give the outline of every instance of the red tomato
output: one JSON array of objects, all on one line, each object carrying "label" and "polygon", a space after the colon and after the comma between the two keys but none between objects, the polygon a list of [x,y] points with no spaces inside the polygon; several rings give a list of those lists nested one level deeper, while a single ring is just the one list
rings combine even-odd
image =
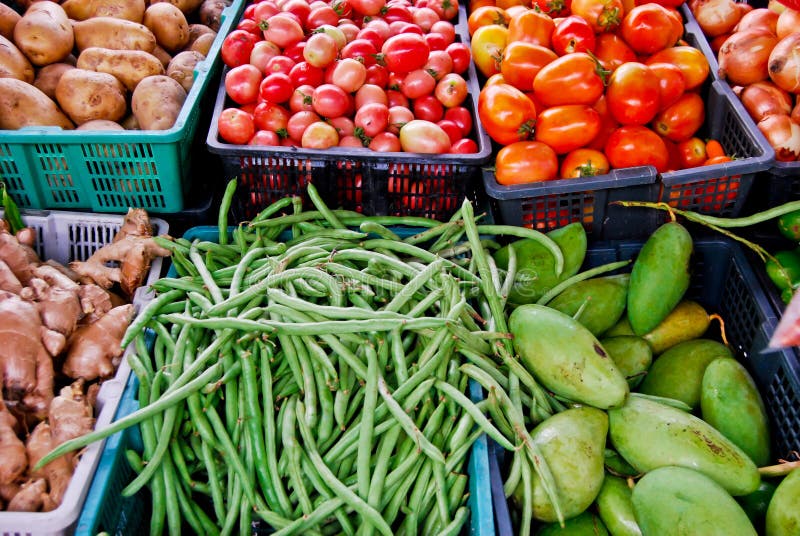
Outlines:
[{"label": "red tomato", "polygon": [[294,65],[289,72],[289,77],[293,85],[296,87],[303,85],[317,86],[323,83],[324,73],[322,69],[313,66],[302,60],[301,62]]},{"label": "red tomato", "polygon": [[547,144],[558,154],[564,154],[584,146],[593,140],[600,130],[601,121],[599,113],[588,105],[561,105],[547,108],[541,111],[536,119],[535,134],[535,140]]},{"label": "red tomato", "polygon": [[483,87],[479,95],[478,102],[478,113],[481,123],[490,137],[499,144],[505,145],[518,141],[526,140],[531,138],[536,118],[536,110],[534,104],[523,92],[508,84],[500,83]]},{"label": "red tomato", "polygon": [[597,34],[605,32],[613,32],[620,24],[624,16],[624,5],[622,0],[572,0],[570,8],[571,13],[582,17],[589,23]]},{"label": "red tomato", "polygon": [[381,13],[385,6],[385,0],[346,0],[354,12],[364,16],[375,16]]},{"label": "red tomato", "polygon": [[459,74],[451,73],[444,76],[436,85],[434,92],[435,97],[447,108],[451,108],[462,104],[468,95],[468,88],[466,80]]},{"label": "red tomato", "polygon": [[236,29],[244,30],[251,33],[260,39],[263,35],[260,27],[257,22],[252,19],[242,18],[239,23],[237,23]]},{"label": "red tomato", "polygon": [[555,152],[546,144],[535,141],[518,141],[507,145],[498,151],[495,164],[495,176],[498,183],[504,185],[524,184],[555,179],[558,173],[558,158]]},{"label": "red tomato", "polygon": [[339,136],[334,127],[323,121],[318,121],[309,125],[302,134],[301,141],[302,148],[317,149],[326,149],[332,147],[337,146],[339,142]]},{"label": "red tomato", "polygon": [[543,67],[558,58],[555,52],[546,47],[522,41],[513,41],[508,44],[503,52],[500,64],[500,71],[506,82],[523,91],[528,91],[532,90],[535,77]]},{"label": "red tomato", "polygon": [[[417,7],[411,13],[413,23],[420,27],[425,32],[442,33],[433,29],[439,23],[443,23],[453,25],[446,21],[442,21],[437,13],[432,9],[428,7]],[[453,35],[449,42],[454,40],[455,33],[453,27]]]},{"label": "red tomato", "polygon": [[387,129],[389,122],[389,109],[385,104],[375,103],[371,103],[359,108],[356,112],[354,122],[355,127],[364,135],[371,138]]},{"label": "red tomato", "polygon": [[259,40],[254,46],[250,54],[249,63],[255,66],[265,74],[267,71],[268,62],[275,57],[281,55],[281,51],[278,46],[271,42],[263,40]]},{"label": "red tomato", "polygon": [[296,87],[289,101],[289,108],[292,114],[302,110],[313,111],[312,101],[315,90],[314,86],[310,85],[301,85]]},{"label": "red tomato", "polygon": [[660,173],[668,170],[669,156],[666,145],[660,136],[647,127],[638,125],[626,125],[615,130],[607,140],[604,151],[610,163],[613,168],[622,168],[638,166],[651,165]]},{"label": "red tomato", "polygon": [[651,71],[658,77],[659,81],[660,108],[663,109],[677,101],[683,93],[685,89],[685,79],[683,73],[680,68],[673,64],[662,62],[660,63],[653,63],[648,65]]},{"label": "red tomato", "polygon": [[253,19],[260,25],[274,15],[280,12],[279,8],[272,2],[263,1],[256,4],[253,10]]},{"label": "red tomato", "polygon": [[508,26],[508,42],[521,41],[550,48],[551,38],[555,25],[552,18],[545,13],[532,9],[520,13],[510,19]]},{"label": "red tomato", "polygon": [[628,62],[618,67],[611,75],[605,95],[609,110],[616,120],[623,125],[644,125],[651,121],[660,108],[660,92],[659,79],[646,65],[636,62]]},{"label": "red tomato", "polygon": [[305,27],[308,16],[310,13],[311,9],[306,0],[287,0],[280,6],[282,12],[291,13],[296,16],[301,26]]},{"label": "red tomato", "polygon": [[372,150],[378,152],[401,152],[402,148],[400,140],[396,134],[389,132],[381,132],[374,136],[367,147]]},{"label": "red tomato", "polygon": [[588,53],[578,52],[562,56],[542,67],[534,79],[533,89],[537,99],[545,106],[552,106],[564,104],[593,104],[603,93],[604,87],[603,70],[596,60]]},{"label": "red tomato", "polygon": [[435,123],[442,119],[444,115],[444,107],[440,101],[433,95],[426,95],[413,101],[412,108],[416,118]]},{"label": "red tomato", "polygon": [[600,130],[593,140],[586,147],[596,149],[602,151],[608,138],[620,125],[614,118],[608,109],[606,98],[603,95],[593,106],[600,116]]},{"label": "red tomato", "polygon": [[651,2],[634,7],[626,14],[620,26],[619,31],[626,42],[636,53],[643,55],[650,55],[675,44],[673,17],[666,8],[656,3]]},{"label": "red tomato", "polygon": [[304,36],[303,29],[300,23],[294,18],[285,13],[280,13],[272,16],[261,24],[265,39],[274,43],[283,49],[288,47],[303,40]]},{"label": "red tomato", "polygon": [[267,61],[264,74],[281,73],[288,75],[296,64],[294,61],[286,56],[280,55],[271,58]]},{"label": "red tomato", "polygon": [[400,129],[399,136],[400,141],[403,151],[417,153],[438,154],[447,153],[450,149],[451,143],[449,138],[444,130],[433,122],[416,119],[407,123]]},{"label": "red tomato", "polygon": [[316,33],[309,37],[303,50],[303,57],[307,63],[315,67],[324,68],[331,64],[336,58],[338,54],[338,50],[335,39],[323,31],[323,33]]},{"label": "red tomato", "polygon": [[292,115],[288,120],[286,129],[289,136],[288,137],[298,143],[301,141],[303,133],[308,126],[313,123],[322,120],[314,111],[301,111]]},{"label": "red tomato", "polygon": [[677,143],[677,150],[679,158],[679,163],[682,169],[701,166],[707,160],[707,156],[705,143],[700,137],[692,137]]},{"label": "red tomato", "polygon": [[339,117],[337,118],[331,118],[326,121],[335,128],[340,138],[346,136],[350,136],[354,135],[355,129],[355,122],[348,117]]},{"label": "red tomato", "polygon": [[398,134],[401,127],[406,123],[414,119],[414,114],[409,108],[402,106],[394,106],[389,109],[389,117],[387,131]]},{"label": "red tomato", "polygon": [[417,69],[406,74],[403,78],[400,85],[400,91],[409,99],[416,99],[426,95],[432,94],[435,88],[437,83],[433,76],[423,69]]},{"label": "red tomato", "polygon": [[452,72],[453,68],[453,61],[449,54],[445,51],[431,51],[428,60],[423,68],[426,71],[431,74],[437,82],[444,76]]},{"label": "red tomato", "polygon": [[224,63],[229,67],[236,67],[248,63],[250,59],[250,55],[255,45],[260,39],[253,34],[245,30],[234,30],[224,38],[220,50],[220,54]]},{"label": "red tomato", "polygon": [[331,6],[323,5],[311,9],[305,21],[305,29],[308,31],[312,31],[323,25],[337,25],[339,21],[339,16]]},{"label": "red tomato", "polygon": [[[456,33],[454,25],[449,21],[439,20],[432,24],[429,30],[430,33],[436,33],[442,35],[445,39],[446,47],[454,42],[455,42],[455,33]],[[423,11],[422,9],[418,9],[417,12]]]},{"label": "red tomato", "polygon": [[262,79],[259,89],[259,96],[264,100],[275,103],[280,103],[287,102],[291,97],[294,91],[294,86],[289,76],[282,73],[271,73]]},{"label": "red tomato", "polygon": [[560,178],[574,178],[601,175],[609,173],[610,169],[610,165],[607,158],[604,153],[598,150],[589,148],[578,148],[565,155],[562,161],[560,169]]},{"label": "red tomato", "polygon": [[350,105],[349,96],[343,89],[333,84],[322,84],[316,88],[315,92],[312,98],[312,105],[315,112],[324,117],[337,117],[345,114]]},{"label": "red tomato", "polygon": [[437,125],[441,127],[448,135],[452,144],[458,142],[462,137],[460,129],[454,122],[446,119],[443,119],[439,121],[438,120]]},{"label": "red tomato", "polygon": [[348,93],[352,93],[357,91],[366,83],[367,73],[366,67],[356,59],[349,58],[337,61],[333,69],[332,82]]},{"label": "red tomato", "polygon": [[365,67],[369,67],[376,63],[375,55],[377,54],[377,50],[372,42],[366,39],[360,38],[356,38],[345,45],[341,51],[341,56],[343,59],[352,58],[357,60],[364,64]]},{"label": "red tomato", "polygon": [[472,129],[473,120],[470,110],[462,106],[455,106],[457,107],[450,108],[445,111],[444,119],[452,121],[459,126],[462,137],[465,137],[469,135]]},{"label": "red tomato", "polygon": [[252,138],[255,133],[255,127],[252,115],[237,108],[225,108],[220,114],[218,121],[218,127],[219,135],[225,142],[236,144],[245,144]]},{"label": "red tomato", "polygon": [[423,67],[427,61],[430,50],[427,44],[422,36],[415,34],[401,34],[389,38],[384,43],[381,50],[386,66],[390,71],[398,73],[406,73]]},{"label": "red tomato", "polygon": [[532,0],[531,6],[534,10],[538,10],[549,15],[549,16],[555,18],[568,16],[570,9],[571,0]]},{"label": "red tomato", "polygon": [[470,64],[471,56],[470,46],[462,42],[454,42],[445,49],[445,50],[451,58],[452,62],[452,72],[459,74],[466,72]]},{"label": "red tomato", "polygon": [[288,57],[294,61],[295,63],[299,63],[305,61],[305,59],[303,55],[306,44],[306,41],[300,41],[288,47],[283,50],[283,55]]},{"label": "red tomato", "polygon": [[678,142],[691,138],[703,124],[705,117],[704,101],[696,92],[689,92],[682,95],[676,102],[657,114],[653,120],[652,127],[657,133],[673,141]]},{"label": "red tomato", "polygon": [[596,44],[596,38],[593,28],[582,17],[571,15],[562,20],[556,25],[552,35],[552,48],[558,56],[562,56],[569,53],[578,52],[594,52]]},{"label": "red tomato", "polygon": [[247,143],[249,145],[274,146],[280,146],[280,138],[278,134],[272,131],[261,130],[256,132],[253,136]]},{"label": "red tomato", "polygon": [[442,20],[451,20],[458,14],[459,4],[458,0],[428,0],[427,6],[436,12]]},{"label": "red tomato", "polygon": [[263,75],[257,67],[249,64],[242,64],[231,69],[226,73],[224,82],[227,95],[235,102],[240,105],[256,101],[259,95],[259,85],[262,81]]},{"label": "red tomato", "polygon": [[279,105],[264,101],[260,103],[256,106],[252,115],[254,120],[255,126],[258,130],[263,130],[276,132],[285,131],[291,114],[283,107]]},{"label": "red tomato", "polygon": [[595,57],[599,60],[606,69],[613,72],[620,64],[632,61],[638,61],[636,54],[624,40],[617,33],[604,33],[596,36],[596,41],[594,53]]},{"label": "red tomato", "polygon": [[462,138],[456,142],[452,144],[450,152],[456,154],[473,154],[478,152],[479,148],[476,142],[469,138]]},{"label": "red tomato", "polygon": [[389,100],[387,94],[381,87],[370,84],[365,84],[355,93],[355,108],[357,109],[367,104],[375,102],[387,105],[388,107]]}]

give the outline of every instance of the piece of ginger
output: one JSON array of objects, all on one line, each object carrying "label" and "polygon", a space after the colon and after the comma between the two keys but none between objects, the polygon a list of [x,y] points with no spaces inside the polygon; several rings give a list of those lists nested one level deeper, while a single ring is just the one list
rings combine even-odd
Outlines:
[{"label": "piece of ginger", "polygon": [[0,373],[3,381],[4,399],[8,401],[17,401],[33,391],[37,384],[37,365],[43,357],[52,362],[50,357],[41,340],[42,326],[37,306],[12,293],[0,291]]},{"label": "piece of ginger", "polygon": [[[82,388],[83,381],[79,380],[71,385],[63,387],[59,393],[52,401],[49,408],[48,419],[51,429],[51,436],[54,447],[64,442],[92,431],[94,426],[93,410]],[[74,467],[75,463],[74,453],[69,453],[68,457]]]},{"label": "piece of ginger", "polygon": [[19,490],[9,502],[6,509],[11,512],[37,512],[43,509],[43,505],[47,497],[47,483],[45,479],[39,478],[27,482],[22,485]]},{"label": "piece of ginger", "polygon": [[17,434],[17,420],[8,410],[2,400],[0,400],[0,485],[5,485],[14,484],[24,473],[28,465],[26,449],[24,444]]},{"label": "piece of ginger", "polygon": [[124,334],[134,315],[134,308],[132,304],[126,304],[114,308],[94,323],[79,326],[69,340],[66,358],[61,371],[71,378],[76,379],[80,378],[89,381],[99,378],[106,378],[111,376],[115,369],[115,362],[122,355],[123,350],[120,346]]},{"label": "piece of ginger", "polygon": [[[31,478],[44,478],[48,483],[50,504],[60,505],[73,473],[73,466],[66,456],[60,456],[36,471],[30,471]],[[56,446],[52,440],[51,427],[46,421],[41,421],[34,429],[29,436],[26,444],[29,462],[31,468],[35,467],[39,460],[52,450]]]}]

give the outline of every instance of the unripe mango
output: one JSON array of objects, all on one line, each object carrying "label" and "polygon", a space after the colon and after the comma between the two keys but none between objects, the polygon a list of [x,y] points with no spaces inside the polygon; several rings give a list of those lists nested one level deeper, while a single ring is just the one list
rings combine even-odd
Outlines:
[{"label": "unripe mango", "polygon": [[766,513],[766,536],[797,536],[800,532],[800,469],[795,469],[784,477],[774,492]]},{"label": "unripe mango", "polygon": [[738,447],[710,425],[694,415],[664,404],[632,395],[623,407],[609,410],[609,434],[615,450],[635,468],[641,472],[647,472],[660,467],[672,465],[692,468],[712,478],[732,495],[743,495],[753,492],[761,482],[758,469],[751,459]]},{"label": "unripe mango", "polygon": [[632,335],[623,335],[601,339],[601,344],[611,357],[620,371],[625,377],[630,387],[635,388],[641,383],[652,363],[652,351],[650,346],[643,338]]},{"label": "unripe mango", "polygon": [[[613,276],[593,278],[578,282],[570,286],[546,305],[574,317],[594,335],[599,336],[613,326],[622,316],[625,310],[627,297],[627,286],[629,277],[626,273],[624,276]],[[579,316],[575,316],[580,311]]]},{"label": "unripe mango", "polygon": [[703,419],[713,426],[745,452],[759,466],[767,465],[770,460],[770,438],[768,426],[768,418],[764,404],[754,380],[747,371],[737,360],[730,358],[723,358],[712,361],[707,367],[703,376],[701,394],[701,414]]},{"label": "unripe mango", "polygon": [[597,511],[606,527],[612,536],[641,536],[641,531],[636,520],[631,499],[632,491],[627,482],[621,478],[607,473],[600,491],[596,500]]},{"label": "unripe mango", "polygon": [[638,524],[644,536],[756,536],[756,532],[745,513],[736,501],[716,482],[699,472],[687,468],[666,466],[651,471],[638,481],[633,490],[631,499]]},{"label": "unripe mango", "polygon": [[589,330],[571,317],[552,308],[534,304],[517,307],[509,316],[509,329],[514,337],[513,343],[523,365],[549,390],[571,400],[603,409],[619,406],[624,403],[629,389],[626,380],[600,343]]},{"label": "unripe mango", "polygon": [[608,536],[609,532],[600,518],[588,512],[584,512],[576,517],[566,520],[563,528],[557,523],[551,523],[543,526],[536,532],[536,536]]},{"label": "unripe mango", "polygon": [[627,300],[627,315],[634,333],[641,336],[652,330],[661,323],[681,300],[689,285],[689,263],[693,245],[691,236],[684,226],[675,221],[664,224],[654,231],[643,246],[633,264]]},{"label": "unripe mango", "polygon": [[667,317],[652,330],[642,337],[650,344],[654,354],[659,355],[676,344],[701,337],[705,334],[710,324],[710,317],[704,307],[693,300],[682,300],[667,316]]},{"label": "unripe mango", "polygon": [[726,346],[719,342],[709,339],[695,339],[677,344],[656,358],[639,387],[639,391],[646,394],[677,399],[694,409],[700,405],[702,380],[707,366],[716,359],[721,357],[732,358],[732,353]]}]

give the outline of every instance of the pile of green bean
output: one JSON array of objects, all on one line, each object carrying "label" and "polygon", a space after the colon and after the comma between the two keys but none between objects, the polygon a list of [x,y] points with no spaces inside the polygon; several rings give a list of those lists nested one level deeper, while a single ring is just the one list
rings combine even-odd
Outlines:
[{"label": "pile of green bean", "polygon": [[[469,517],[466,464],[472,443],[484,432],[508,450],[523,443],[526,459],[537,460],[521,416],[519,381],[509,366],[523,374],[510,351],[503,300],[514,277],[514,269],[498,272],[486,250],[497,245],[483,237],[505,233],[540,240],[562,264],[560,248],[543,234],[527,229],[479,224],[468,201],[448,223],[418,218],[372,217],[327,208],[311,186],[308,194],[316,210],[304,210],[299,199],[286,198],[265,209],[257,218],[228,231],[226,205],[236,185],[231,181],[220,211],[218,241],[161,241],[171,249],[176,276],[162,279],[153,286],[158,296],[139,313],[122,343],[135,342],[136,351],[128,360],[138,379],[140,409],[105,428],[63,444],[42,462],[138,423],[144,446],[143,453],[128,452],[129,461],[139,475],[122,491],[127,496],[147,486],[152,497],[151,533],[177,533],[183,528],[206,534],[249,533],[253,521],[262,520],[279,534],[458,534]],[[474,403],[465,394],[471,376],[490,390],[487,399]],[[395,231],[407,225],[421,228],[415,234],[401,238]],[[502,434],[486,416],[502,418]],[[542,460],[530,466],[539,471]]]}]

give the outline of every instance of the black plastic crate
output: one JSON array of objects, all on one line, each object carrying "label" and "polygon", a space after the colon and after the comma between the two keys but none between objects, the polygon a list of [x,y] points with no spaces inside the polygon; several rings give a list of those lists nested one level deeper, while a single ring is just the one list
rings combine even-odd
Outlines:
[{"label": "black plastic crate", "polygon": [[[745,253],[739,244],[727,238],[695,240],[691,268],[691,285],[685,296],[696,300],[710,312],[723,316],[728,340],[734,353],[754,378],[766,406],[771,425],[773,458],[791,459],[791,453],[800,451],[800,363],[793,350],[765,351],[770,337],[777,325],[778,319]],[[641,242],[626,241],[602,243],[590,246],[583,269],[616,261],[635,258],[642,246]],[[490,463],[490,470],[501,473],[491,475],[493,486],[498,487],[499,493],[494,492],[495,508],[498,534],[513,535],[511,517],[501,517],[502,513],[510,511],[502,492],[502,483],[505,467],[510,457],[504,450],[492,444],[491,450],[497,455],[497,464]],[[714,337],[715,322],[713,324],[706,337]]]}]

